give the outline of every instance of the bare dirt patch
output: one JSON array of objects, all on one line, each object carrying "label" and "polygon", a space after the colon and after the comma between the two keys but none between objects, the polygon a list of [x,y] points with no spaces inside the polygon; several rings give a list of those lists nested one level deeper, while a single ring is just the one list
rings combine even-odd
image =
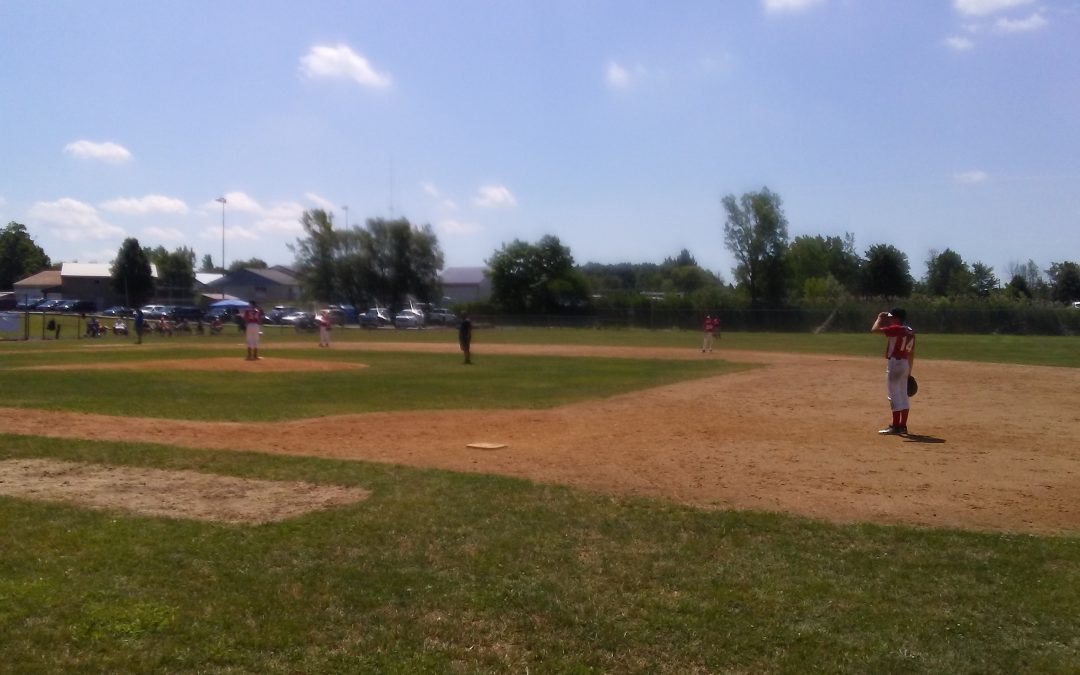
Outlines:
[{"label": "bare dirt patch", "polygon": [[355,503],[367,498],[368,492],[360,488],[306,483],[259,480],[216,475],[183,470],[174,471],[123,466],[110,466],[42,459],[0,460],[0,495],[40,501],[59,501],[94,508],[123,510],[143,515],[243,524],[258,524],[283,520],[315,511]]},{"label": "bare dirt patch", "polygon": [[[134,418],[0,408],[3,431],[43,436],[153,442],[184,447],[241,450],[380,462],[505,475],[574,486],[602,493],[664,498],[699,507],[779,511],[839,522],[899,523],[995,531],[1046,533],[1080,533],[1080,369],[1036,367],[921,360],[915,367],[922,388],[913,402],[910,437],[879,437],[876,430],[888,423],[883,359],[727,351],[704,355],[695,350],[523,345],[478,345],[473,368],[483,367],[484,354],[501,353],[677,359],[718,358],[763,364],[762,368],[547,410],[471,410],[357,414],[275,423],[273,434],[265,434],[265,425]],[[422,351],[455,354],[457,345],[335,343],[334,349]],[[477,442],[506,444],[505,449],[477,450],[465,446]]]}]

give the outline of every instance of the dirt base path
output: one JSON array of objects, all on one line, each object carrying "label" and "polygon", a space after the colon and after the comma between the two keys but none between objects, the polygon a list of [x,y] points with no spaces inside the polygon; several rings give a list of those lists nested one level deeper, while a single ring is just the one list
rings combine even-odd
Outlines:
[{"label": "dirt base path", "polygon": [[[1010,366],[922,360],[916,366],[921,385],[910,419],[911,437],[880,437],[875,431],[888,422],[883,359],[725,351],[704,356],[695,350],[631,349],[560,346],[485,345],[477,358],[481,368],[484,354],[500,353],[669,358],[720,358],[765,364],[763,368],[542,411],[475,411],[372,413],[276,423],[273,435],[262,433],[265,425],[128,418],[0,408],[5,432],[60,437],[152,442],[183,447],[240,450],[382,462],[521,477],[537,481],[570,485],[602,493],[658,497],[701,507],[778,511],[842,522],[900,523],[994,531],[1045,533],[1080,533],[1080,369]],[[455,351],[454,345],[339,344],[332,349]],[[465,447],[477,441],[507,444],[496,451]]]}]

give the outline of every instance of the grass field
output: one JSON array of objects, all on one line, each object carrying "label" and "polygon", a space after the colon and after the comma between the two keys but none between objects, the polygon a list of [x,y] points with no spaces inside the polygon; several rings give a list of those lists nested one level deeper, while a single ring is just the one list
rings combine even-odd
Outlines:
[{"label": "grass field", "polygon": [[[181,672],[262,673],[625,672],[1080,673],[1080,538],[1027,536],[865,525],[835,525],[775,514],[703,511],[659,501],[607,497],[519,480],[356,462],[0,435],[0,459],[39,457],[365,487],[373,495],[362,503],[263,526],[238,526],[140,516],[0,497],[0,673]],[[442,355],[284,349],[277,357],[363,361],[379,388],[356,386],[357,374],[266,373],[260,396],[265,412],[245,403],[230,373],[115,371],[13,371],[19,366],[220,355],[239,356],[231,335],[212,349],[196,347],[197,338],[150,342],[147,349],[102,351],[97,340],[0,345],[0,405],[200,419],[264,419],[273,434],[273,419],[363,411],[460,407],[545,407],[695,377],[723,374],[735,366],[719,362],[489,356],[471,370]],[[477,331],[477,351],[495,340],[686,347],[692,332]],[[868,336],[774,336],[729,334],[724,348],[770,349],[876,355],[881,342]],[[1077,343],[1005,338],[976,343],[986,359],[1077,367]],[[452,332],[337,332],[334,339],[454,340]],[[277,341],[314,340],[309,336],[268,334],[267,350]],[[935,356],[952,359],[965,352],[959,339]]]}]

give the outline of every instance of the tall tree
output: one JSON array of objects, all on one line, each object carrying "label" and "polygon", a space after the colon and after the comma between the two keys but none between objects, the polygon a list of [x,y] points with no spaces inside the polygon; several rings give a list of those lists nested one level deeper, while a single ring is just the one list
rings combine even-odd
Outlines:
[{"label": "tall tree", "polygon": [[1051,300],[1068,303],[1080,301],[1080,266],[1075,262],[1068,261],[1060,263],[1052,263],[1047,273],[1051,280]]},{"label": "tall tree", "polygon": [[728,216],[724,228],[726,245],[735,257],[738,264],[734,271],[735,280],[746,287],[752,304],[780,305],[786,293],[786,279],[784,259],[788,244],[787,220],[783,212],[780,196],[764,188],[759,192],[747,192],[737,201],[733,194],[725,196],[722,201]]},{"label": "tall tree", "polygon": [[125,304],[129,306],[141,306],[155,295],[155,287],[149,257],[136,238],[127,238],[123,242],[111,269],[112,275],[111,279],[113,291],[125,297]]},{"label": "tall tree", "polygon": [[971,269],[972,287],[975,293],[980,297],[989,297],[992,292],[1000,287],[1000,281],[994,273],[992,268],[981,262],[974,262]]},{"label": "tall tree", "polygon": [[195,252],[191,249],[186,247],[180,247],[172,252],[167,251],[164,247],[160,246],[146,252],[149,259],[157,268],[158,276],[156,286],[160,297],[166,298],[170,301],[189,301],[193,294],[195,278],[194,273]]},{"label": "tall tree", "polygon": [[[1020,294],[1032,299],[1044,300],[1049,298],[1049,288],[1043,272],[1034,260],[1029,259],[1026,263],[1010,262],[1007,269],[1010,279],[1009,287],[1012,294]],[[1023,285],[1018,284],[1022,278]]]},{"label": "tall tree", "polygon": [[48,268],[51,262],[43,249],[36,244],[30,236],[25,225],[12,221],[0,233],[0,290],[7,290],[12,288],[15,282]]},{"label": "tall tree", "polygon": [[[807,281],[816,280],[813,284],[814,288],[825,286],[834,288],[837,283],[853,294],[858,291],[861,260],[855,249],[854,235],[846,232],[843,237],[833,236],[800,236],[795,238],[788,248],[786,256],[792,289],[798,292],[804,292]],[[825,281],[831,277],[835,281],[831,283]]]},{"label": "tall tree", "polygon": [[354,226],[346,230],[334,230],[331,216],[324,211],[316,209],[305,213],[300,222],[306,234],[291,246],[301,275],[301,283],[306,295],[321,301],[345,300],[357,306],[368,299],[391,304],[402,304],[411,297],[424,302],[437,299],[440,294],[439,270],[443,267],[443,255],[431,225],[415,226],[405,219],[369,219],[363,229]]},{"label": "tall tree", "polygon": [[949,249],[942,252],[931,251],[927,264],[927,271],[924,283],[928,294],[937,297],[969,295],[972,291],[972,276],[971,271],[959,254]]},{"label": "tall tree", "polygon": [[910,273],[910,267],[907,255],[889,244],[876,244],[867,249],[861,275],[862,279],[861,285],[862,295],[870,297],[901,298],[910,296],[914,283]]},{"label": "tall tree", "polygon": [[518,240],[503,245],[487,262],[492,283],[492,302],[507,312],[539,312],[554,313],[582,306],[588,303],[587,285],[581,273],[576,270],[571,252],[554,235],[545,235],[535,245]]},{"label": "tall tree", "polygon": [[237,260],[230,264],[228,270],[229,272],[233,272],[244,269],[267,269],[270,267],[264,260],[254,257],[247,260]]},{"label": "tall tree", "polygon": [[367,235],[361,239],[362,251],[361,259],[371,266],[368,275],[375,296],[393,304],[404,304],[410,297],[426,302],[438,299],[440,292],[439,272],[443,264],[443,255],[435,234],[430,225],[414,226],[407,219],[401,218],[393,220],[374,218],[367,221],[365,226]]},{"label": "tall tree", "polygon": [[1011,297],[1017,299],[1024,298],[1029,300],[1034,296],[1030,288],[1025,277],[1020,274],[1014,274],[1005,288],[1006,293]]},{"label": "tall tree", "polygon": [[321,208],[304,211],[300,221],[304,233],[304,237],[298,238],[295,245],[288,245],[296,257],[296,264],[299,270],[301,287],[305,295],[318,301],[327,302],[333,298],[335,285],[334,275],[337,234],[333,228],[332,215]]},{"label": "tall tree", "polygon": [[210,254],[205,254],[201,261],[199,272],[207,273],[219,271],[219,268],[216,267]]}]

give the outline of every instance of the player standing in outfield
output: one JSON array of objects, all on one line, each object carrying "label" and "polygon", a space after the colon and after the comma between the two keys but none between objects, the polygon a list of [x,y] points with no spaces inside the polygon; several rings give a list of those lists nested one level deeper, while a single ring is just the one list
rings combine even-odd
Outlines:
[{"label": "player standing in outfield", "polygon": [[316,319],[319,329],[320,340],[319,345],[321,347],[330,347],[330,342],[331,320],[329,313],[329,310],[322,310],[318,315]]},{"label": "player standing in outfield", "polygon": [[704,334],[704,338],[701,351],[703,353],[712,351],[713,343],[720,326],[720,322],[719,317],[714,317],[711,315],[706,315],[703,325]]},{"label": "player standing in outfield", "polygon": [[136,344],[142,344],[143,333],[145,329],[145,318],[141,309],[135,309],[135,317],[134,324],[136,336]]},{"label": "player standing in outfield", "polygon": [[472,323],[467,314],[463,314],[458,330],[459,334],[459,345],[464,355],[464,364],[471,364],[471,353]]},{"label": "player standing in outfield", "polygon": [[258,352],[261,326],[263,319],[263,313],[255,301],[251,301],[249,305],[242,313],[242,320],[245,326],[247,353],[246,360],[259,360]]},{"label": "player standing in outfield", "polygon": [[884,334],[887,339],[886,351],[887,367],[887,390],[892,412],[892,424],[878,432],[884,435],[908,434],[907,425],[910,403],[907,389],[907,385],[914,359],[915,331],[905,323],[906,313],[903,308],[894,308],[887,312],[880,312],[870,331]]}]

